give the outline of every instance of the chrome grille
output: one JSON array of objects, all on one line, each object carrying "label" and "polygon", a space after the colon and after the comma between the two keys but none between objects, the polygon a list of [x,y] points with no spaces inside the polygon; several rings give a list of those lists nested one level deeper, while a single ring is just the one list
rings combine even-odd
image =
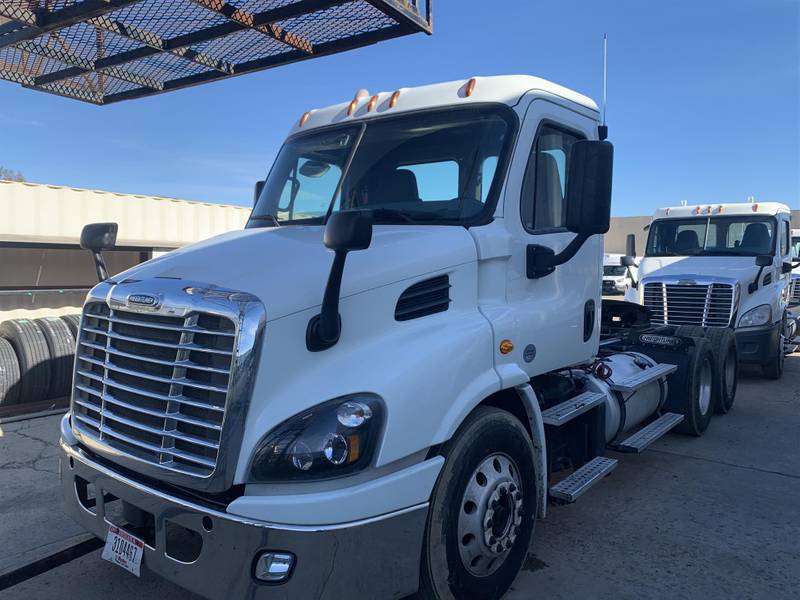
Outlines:
[{"label": "chrome grille", "polygon": [[734,289],[732,285],[719,283],[701,284],[675,284],[663,282],[645,283],[644,290],[644,304],[651,312],[652,322],[674,325],[690,325],[720,327],[727,327],[731,320],[734,301]]},{"label": "chrome grille", "polygon": [[134,312],[110,308],[105,302],[90,302],[85,305],[77,351],[73,405],[73,425],[83,433],[115,449],[167,469],[203,478],[213,472],[217,464],[237,333],[235,322],[226,317],[195,311],[179,316]]},{"label": "chrome grille", "polygon": [[790,284],[790,302],[793,304],[800,304],[800,278],[793,278]]}]

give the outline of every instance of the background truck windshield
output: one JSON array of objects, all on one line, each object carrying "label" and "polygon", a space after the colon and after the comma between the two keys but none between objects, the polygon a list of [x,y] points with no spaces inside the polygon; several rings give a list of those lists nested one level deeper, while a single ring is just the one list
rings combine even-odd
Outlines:
[{"label": "background truck windshield", "polygon": [[774,220],[768,217],[758,216],[734,216],[730,217],[689,218],[685,219],[662,219],[651,223],[646,251],[646,256],[735,255],[742,256],[754,256],[774,253]]},{"label": "background truck windshield", "polygon": [[603,267],[603,272],[604,276],[610,276],[617,277],[626,275],[627,268],[625,266],[617,265],[607,265]]},{"label": "background truck windshield", "polygon": [[369,121],[296,136],[285,143],[277,158],[246,227],[267,226],[281,224],[322,222],[329,211],[364,208],[373,210],[376,222],[458,224],[474,220],[493,208],[500,182],[496,176],[503,164],[513,132],[514,120],[506,106],[451,109]]}]

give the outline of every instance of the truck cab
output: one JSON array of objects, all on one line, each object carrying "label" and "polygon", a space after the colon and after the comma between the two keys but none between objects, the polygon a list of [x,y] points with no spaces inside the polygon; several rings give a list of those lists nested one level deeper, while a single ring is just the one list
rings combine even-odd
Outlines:
[{"label": "truck cab", "polygon": [[739,362],[760,365],[768,376],[778,378],[782,373],[787,322],[787,299],[792,253],[791,243],[790,210],[786,205],[772,202],[679,206],[658,209],[651,220],[644,255],[638,265],[640,277],[638,288],[630,296],[650,309],[654,321],[675,325],[731,328],[735,330]]},{"label": "truck cab", "polygon": [[209,598],[400,598],[418,591],[430,598],[498,598],[508,589],[527,555],[535,520],[546,517],[549,504],[573,502],[618,465],[605,449],[636,453],[673,428],[698,437],[715,410],[730,411],[732,398],[718,405],[715,360],[703,337],[677,336],[666,326],[652,331],[643,310],[623,306],[601,318],[602,236],[609,228],[613,147],[600,138],[598,107],[586,96],[536,77],[501,75],[370,94],[364,90],[342,104],[305,112],[294,124],[265,181],[257,184],[254,208],[245,229],[183,248],[106,279],[101,250],[113,245],[114,226],[89,228],[83,245],[94,253],[101,280],[86,299],[78,342],[71,410],[62,422],[63,490],[68,514],[106,541],[106,557],[137,572],[139,564]]}]

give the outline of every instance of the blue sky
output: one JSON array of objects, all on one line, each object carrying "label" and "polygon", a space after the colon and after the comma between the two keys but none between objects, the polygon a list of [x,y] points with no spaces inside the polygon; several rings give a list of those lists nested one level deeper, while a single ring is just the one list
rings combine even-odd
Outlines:
[{"label": "blue sky", "polygon": [[741,201],[751,194],[761,201],[776,200],[800,209],[800,0],[703,0],[664,2],[575,0],[539,1],[434,0],[434,36],[416,35],[349,52],[158,96],[99,107],[24,89],[0,80],[0,165],[22,171],[29,181],[236,204],[250,204],[253,182],[264,176],[288,128],[305,110],[347,100],[361,86],[376,91],[480,75],[526,73],[544,77],[600,99],[602,33],[609,32],[610,68],[608,113],[611,139],[615,144],[614,215],[649,214],[655,207],[679,203]]}]

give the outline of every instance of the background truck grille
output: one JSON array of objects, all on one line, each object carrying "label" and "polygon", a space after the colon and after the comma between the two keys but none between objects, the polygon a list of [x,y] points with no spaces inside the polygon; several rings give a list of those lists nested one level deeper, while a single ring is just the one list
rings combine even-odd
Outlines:
[{"label": "background truck grille", "polygon": [[652,322],[676,325],[692,325],[718,327],[725,327],[729,325],[732,315],[734,291],[732,285],[716,283],[705,285],[690,285],[656,282],[644,284],[644,305],[651,310]]},{"label": "background truck grille", "polygon": [[796,279],[792,279],[790,286],[790,301],[794,304],[800,304],[800,278]]},{"label": "background truck grille", "polygon": [[216,468],[237,329],[231,319],[197,311],[180,317],[138,313],[109,308],[104,302],[90,302],[85,305],[76,355],[76,368],[73,401],[73,424],[83,433],[127,454],[168,469],[196,476],[209,476]]}]

